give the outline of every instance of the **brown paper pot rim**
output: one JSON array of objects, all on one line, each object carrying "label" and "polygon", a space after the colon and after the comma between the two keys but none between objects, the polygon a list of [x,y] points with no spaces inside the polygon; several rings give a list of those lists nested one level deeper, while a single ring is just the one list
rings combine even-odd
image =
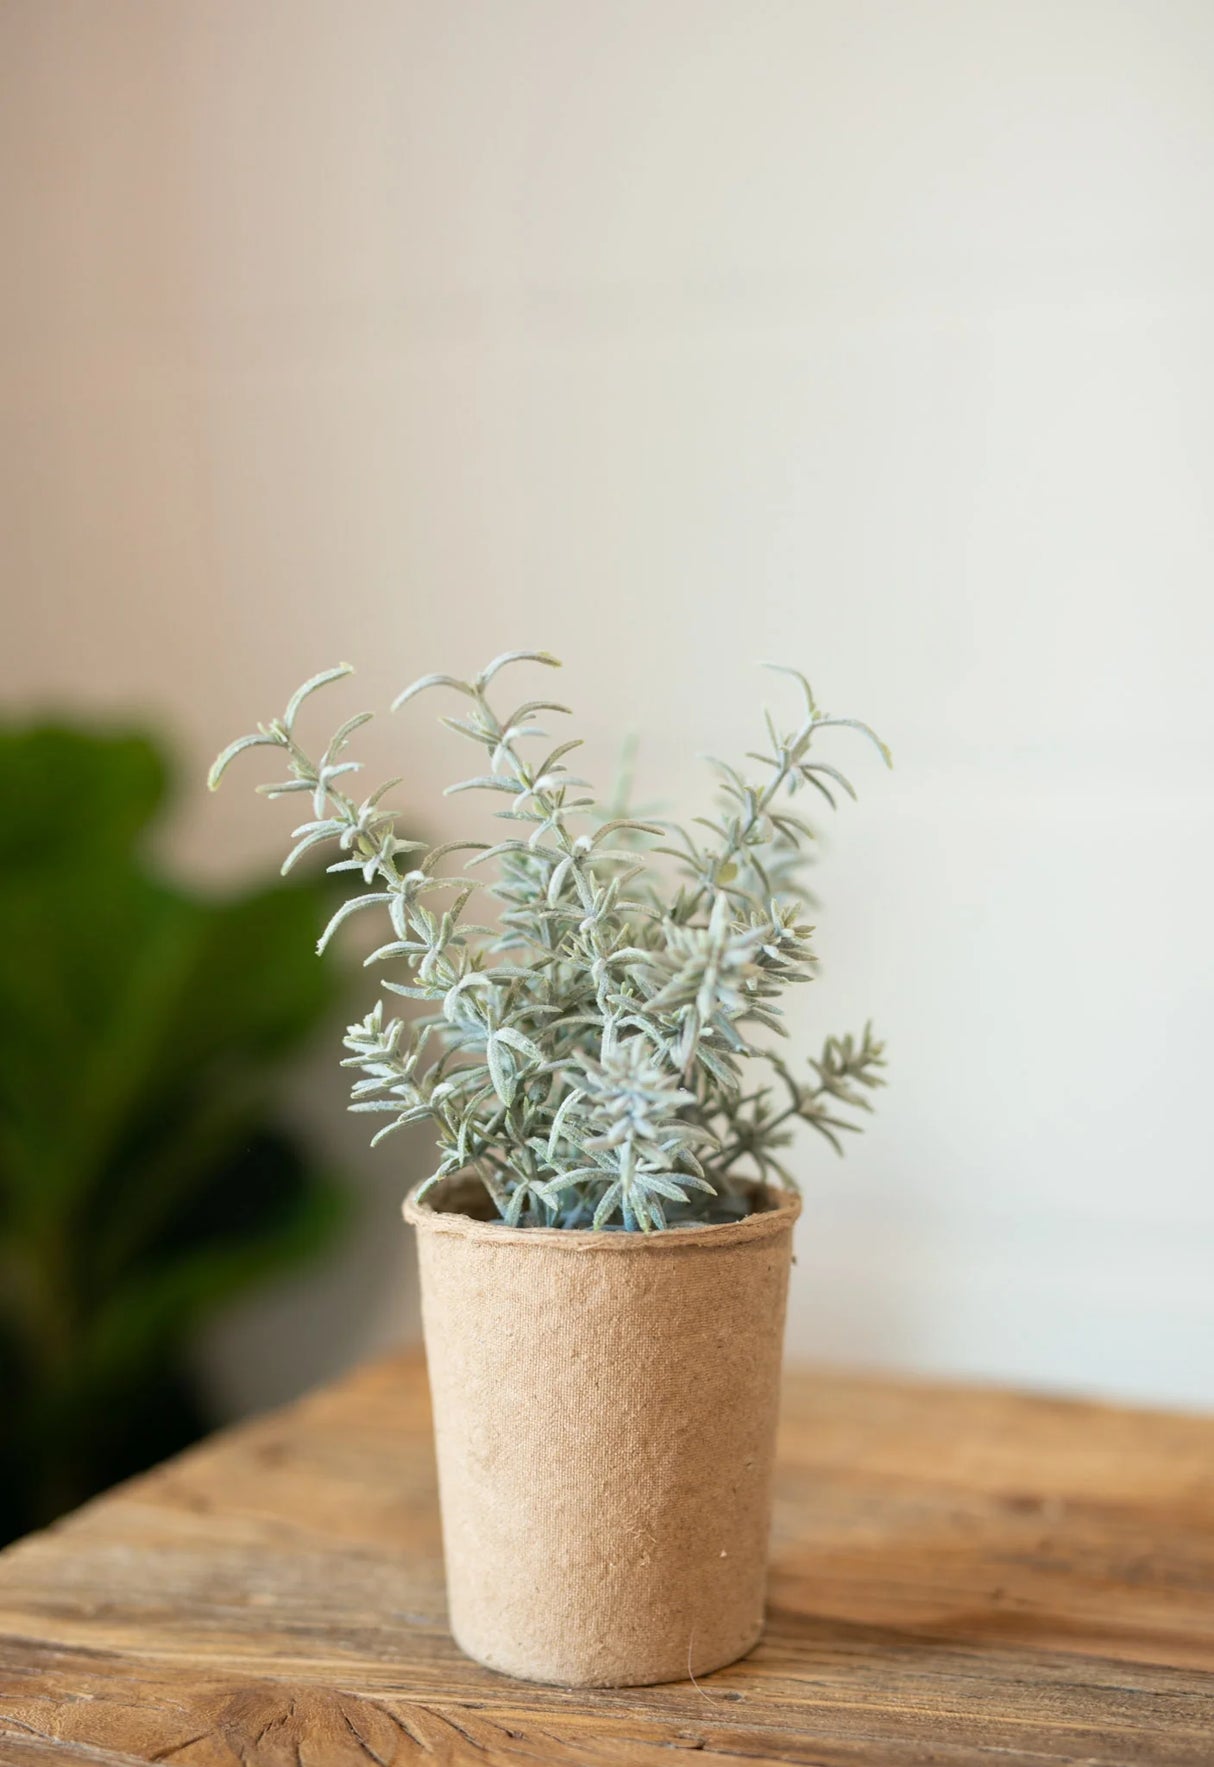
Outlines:
[{"label": "brown paper pot rim", "polygon": [[[796,1193],[775,1186],[755,1184],[754,1195],[760,1206],[739,1221],[671,1227],[653,1232],[611,1232],[582,1229],[514,1227],[500,1221],[481,1219],[453,1208],[436,1208],[417,1194],[420,1184],[411,1190],[403,1203],[404,1220],[420,1231],[453,1235],[472,1241],[509,1243],[521,1250],[542,1248],[610,1256],[625,1254],[652,1256],[690,1250],[715,1250],[788,1232],[801,1212],[801,1199]],[[457,1202],[467,1194],[483,1193],[479,1181],[455,1173],[430,1193]]]}]

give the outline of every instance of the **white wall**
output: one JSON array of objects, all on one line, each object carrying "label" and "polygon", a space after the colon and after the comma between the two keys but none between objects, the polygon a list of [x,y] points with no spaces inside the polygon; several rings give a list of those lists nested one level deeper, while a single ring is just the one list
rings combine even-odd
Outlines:
[{"label": "white wall", "polygon": [[[804,1037],[874,1017],[890,1039],[893,1083],[870,1135],[843,1167],[811,1148],[791,1328],[797,1351],[1189,1401],[1214,1401],[1214,1186],[1211,1182],[1211,472],[1214,437],[1214,8],[1181,0],[637,0],[419,4],[306,0],[11,0],[0,10],[2,231],[4,693],[11,702],[150,707],[175,723],[194,769],[314,669],[349,654],[371,705],[423,668],[473,669],[500,647],[538,642],[559,652],[600,773],[623,723],[641,732],[644,784],[667,797],[701,790],[695,751],[749,747],[766,655],[801,662],[830,706],[871,718],[897,751],[891,779],[857,753],[864,802],[836,823],[821,876],[824,978],[806,1002]],[[385,1148],[374,1168],[376,1283],[357,1269],[255,1313],[262,1364],[239,1352],[246,1401],[391,1332],[408,1311],[393,1270],[394,1197],[411,1172]],[[183,861],[226,875],[278,851],[282,824],[236,782],[215,801],[194,788],[175,843]],[[402,753],[412,800],[446,830],[459,816],[432,797],[457,760],[423,703],[367,745],[377,767]],[[320,1114],[339,1137],[336,1081]],[[299,1307],[321,1345],[296,1347]]]}]

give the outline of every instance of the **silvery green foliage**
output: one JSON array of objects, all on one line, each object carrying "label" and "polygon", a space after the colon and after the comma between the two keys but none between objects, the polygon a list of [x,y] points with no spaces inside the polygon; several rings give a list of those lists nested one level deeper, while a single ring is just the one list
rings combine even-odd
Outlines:
[{"label": "silvery green foliage", "polygon": [[[418,1016],[389,1016],[382,999],[346,1036],[347,1066],[359,1071],[351,1108],[390,1117],[375,1141],[414,1121],[433,1124],[441,1160],[427,1185],[460,1170],[476,1171],[507,1224],[652,1230],[680,1223],[729,1219],[747,1212],[755,1178],[795,1184],[781,1156],[801,1120],[838,1148],[881,1080],[882,1046],[870,1034],[828,1039],[820,1056],[798,1075],[769,1043],[784,1033],[779,1002],[786,987],[810,980],[813,965],[802,876],[813,831],[789,804],[806,787],[833,803],[835,787],[855,796],[846,777],[816,751],[821,733],[843,726],[863,732],[889,757],[868,726],[820,711],[805,678],[791,670],[804,702],[798,724],[786,734],[767,716],[768,750],[749,756],[761,769],[757,784],[719,761],[720,812],[687,828],[600,811],[587,783],[566,770],[577,741],[550,743],[536,719],[568,709],[547,700],[529,700],[499,717],[489,691],[502,668],[521,661],[556,666],[547,653],[515,652],[499,657],[471,682],[431,674],[400,694],[397,707],[428,688],[446,688],[464,703],[441,722],[486,752],[484,770],[447,788],[495,794],[511,830],[497,845],[462,841],[433,848],[397,836],[395,815],[381,805],[394,780],[358,802],[349,792],[348,742],[370,714],[348,720],[314,761],[296,738],[296,719],[308,695],[351,671],[346,665],[314,677],[296,692],[283,716],[225,749],[211,772],[212,788],[235,756],[253,746],[281,750],[289,777],[259,789],[272,797],[299,792],[311,805],[283,871],[316,846],[338,850],[329,870],[356,874],[360,888],[340,907],[319,941],[322,950],[345,919],[368,908],[384,912],[392,935],[366,961],[389,968],[381,991],[424,1004]],[[455,851],[471,854],[463,870],[494,866],[497,876],[483,886],[499,905],[492,928],[463,918],[478,879],[444,874],[443,863]]]}]

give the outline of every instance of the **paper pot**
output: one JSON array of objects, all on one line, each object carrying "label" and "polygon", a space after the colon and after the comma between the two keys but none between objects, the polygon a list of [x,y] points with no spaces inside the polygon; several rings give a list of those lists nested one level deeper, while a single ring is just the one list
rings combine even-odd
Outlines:
[{"label": "paper pot", "polygon": [[797,1198],[783,1192],[762,1192],[759,1210],[738,1223],[641,1233],[517,1229],[455,1211],[479,1206],[465,1183],[404,1205],[418,1236],[424,1330],[433,1400],[451,1630],[465,1653],[494,1669],[528,1679],[573,1686],[640,1685],[704,1674],[746,1654],[761,1636],[783,1325]]}]

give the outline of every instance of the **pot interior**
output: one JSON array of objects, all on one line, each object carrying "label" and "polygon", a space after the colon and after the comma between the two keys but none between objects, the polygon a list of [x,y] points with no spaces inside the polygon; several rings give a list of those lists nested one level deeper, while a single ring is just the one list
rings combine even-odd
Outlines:
[{"label": "pot interior", "polygon": [[[427,1196],[424,1204],[437,1214],[462,1216],[476,1221],[499,1222],[500,1218],[491,1198],[480,1180],[471,1173],[457,1173],[443,1180]],[[740,1183],[734,1192],[735,1206],[722,1210],[708,1221],[697,1225],[724,1224],[778,1208],[784,1193],[773,1193],[756,1180]]]}]

